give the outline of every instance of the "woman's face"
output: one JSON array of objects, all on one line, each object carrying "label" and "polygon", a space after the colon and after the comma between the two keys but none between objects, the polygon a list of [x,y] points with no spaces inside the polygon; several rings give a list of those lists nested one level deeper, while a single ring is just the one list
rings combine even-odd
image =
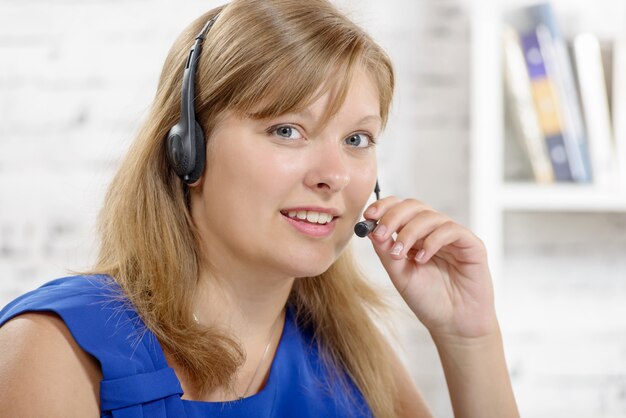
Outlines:
[{"label": "woman's face", "polygon": [[380,133],[381,123],[377,88],[365,72],[360,71],[355,74],[343,105],[327,124],[321,127],[319,121],[331,99],[331,92],[326,94],[300,113],[287,114],[268,120],[257,120],[227,113],[214,128],[207,151],[207,165],[201,181],[192,191],[191,209],[194,221],[200,231],[211,264],[224,273],[239,268],[261,274],[284,275],[291,277],[313,276],[322,273],[334,262],[353,235],[353,230],[374,187],[376,179],[376,156],[372,139]]}]

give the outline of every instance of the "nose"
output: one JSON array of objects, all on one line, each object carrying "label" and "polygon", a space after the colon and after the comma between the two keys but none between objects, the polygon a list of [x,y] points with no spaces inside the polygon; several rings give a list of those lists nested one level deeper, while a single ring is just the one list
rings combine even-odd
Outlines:
[{"label": "nose", "polygon": [[305,182],[308,187],[316,191],[335,193],[340,191],[347,186],[350,181],[350,171],[346,160],[346,156],[342,153],[342,150],[334,147],[321,147],[315,156],[310,156],[313,160],[311,165],[305,177]]}]

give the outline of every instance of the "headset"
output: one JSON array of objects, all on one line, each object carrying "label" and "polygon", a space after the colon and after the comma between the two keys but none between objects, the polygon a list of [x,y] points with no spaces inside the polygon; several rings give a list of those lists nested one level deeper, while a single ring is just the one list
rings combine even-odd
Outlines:
[{"label": "headset", "polygon": [[182,86],[181,112],[179,121],[169,130],[166,140],[166,153],[169,164],[185,184],[192,184],[199,179],[203,171],[205,163],[205,147],[204,134],[200,125],[195,116],[195,78],[197,65],[202,48],[202,44],[208,32],[219,15],[215,15],[205,25],[195,39],[195,43],[190,49],[183,76]]}]

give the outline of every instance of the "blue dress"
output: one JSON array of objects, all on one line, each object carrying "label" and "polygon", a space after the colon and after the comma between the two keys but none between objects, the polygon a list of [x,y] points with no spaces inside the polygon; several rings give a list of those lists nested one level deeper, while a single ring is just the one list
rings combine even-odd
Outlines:
[{"label": "blue dress", "polygon": [[60,316],[81,348],[99,361],[103,375],[100,387],[101,417],[125,418],[274,417],[372,417],[371,413],[361,393],[348,377],[349,387],[344,389],[332,383],[321,362],[310,330],[297,326],[292,312],[288,308],[282,335],[265,386],[259,393],[241,400],[224,402],[206,402],[181,399],[183,391],[177,376],[167,363],[158,340],[123,297],[114,299],[121,289],[108,275],[66,277],[54,280],[13,300],[0,311],[0,326],[16,315],[30,311],[51,311]]}]

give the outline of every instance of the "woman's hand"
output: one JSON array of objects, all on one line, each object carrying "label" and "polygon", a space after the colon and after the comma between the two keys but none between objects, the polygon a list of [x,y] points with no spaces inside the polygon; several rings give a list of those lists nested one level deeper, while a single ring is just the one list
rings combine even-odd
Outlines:
[{"label": "woman's hand", "polygon": [[485,247],[481,240],[466,228],[421,202],[411,199],[401,200],[395,197],[387,197],[372,204],[364,214],[365,218],[378,220],[378,226],[369,236],[377,253],[393,283],[415,315],[428,329],[434,339],[473,339],[492,335],[499,332],[494,306],[492,285]]}]

